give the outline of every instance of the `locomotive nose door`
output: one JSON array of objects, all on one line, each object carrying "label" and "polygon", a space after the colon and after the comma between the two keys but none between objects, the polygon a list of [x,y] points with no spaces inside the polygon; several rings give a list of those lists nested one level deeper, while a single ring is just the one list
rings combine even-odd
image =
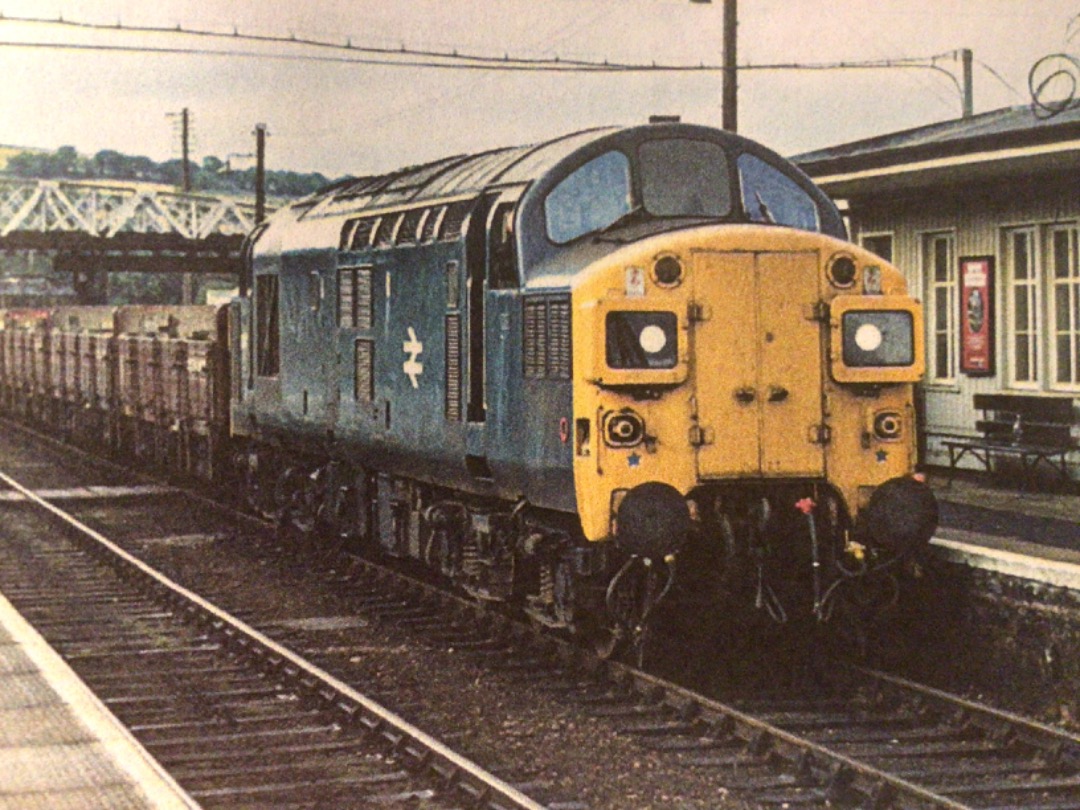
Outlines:
[{"label": "locomotive nose door", "polygon": [[822,418],[821,381],[822,347],[819,322],[813,319],[813,307],[818,298],[818,260],[815,252],[742,253],[710,251],[696,254],[694,295],[700,317],[694,324],[694,341],[698,471],[701,478],[764,477],[814,477],[824,474],[824,449],[820,442]]}]

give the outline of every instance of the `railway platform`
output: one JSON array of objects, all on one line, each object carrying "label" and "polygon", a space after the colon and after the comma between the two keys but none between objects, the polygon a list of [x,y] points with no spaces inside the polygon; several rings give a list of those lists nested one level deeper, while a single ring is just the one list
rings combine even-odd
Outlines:
[{"label": "railway platform", "polygon": [[15,810],[142,810],[146,808],[177,810],[199,807],[159,766],[58,655],[4,597],[0,596],[0,799],[0,808]]},{"label": "railway platform", "polygon": [[950,483],[946,471],[931,471],[928,480],[941,504],[941,523],[932,543],[946,559],[984,569],[1080,591],[1080,495],[1045,492],[1021,491],[998,483],[991,478],[974,474],[958,477]]}]

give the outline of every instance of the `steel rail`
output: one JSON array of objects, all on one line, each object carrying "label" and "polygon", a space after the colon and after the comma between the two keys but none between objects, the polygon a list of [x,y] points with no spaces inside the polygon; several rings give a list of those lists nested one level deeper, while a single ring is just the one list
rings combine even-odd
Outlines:
[{"label": "steel rail", "polygon": [[1004,710],[989,706],[895,675],[859,666],[852,666],[852,670],[863,677],[902,692],[913,693],[944,708],[962,710],[989,731],[1007,728],[1015,734],[1021,735],[1026,742],[1046,750],[1057,750],[1063,755],[1068,754],[1076,764],[1080,767],[1080,736],[1041,722]]},{"label": "steel rail", "polygon": [[[771,751],[794,763],[832,765],[834,778],[846,773],[854,780],[849,785],[872,799],[875,807],[893,806],[904,797],[918,800],[917,805],[952,810],[972,810],[971,806],[957,801],[828,748],[733,707],[703,696],[665,680],[617,662],[609,662],[608,667],[619,677],[632,681],[637,688],[662,694],[676,710],[695,712],[696,718],[717,724],[733,722],[740,726],[748,742],[757,738],[758,744],[767,739]],[[806,755],[817,758],[813,763],[807,762]]]},{"label": "steel rail", "polygon": [[[40,497],[7,474],[0,472],[0,481],[109,552],[111,556],[156,585],[210,617],[223,633],[249,649],[256,645],[265,651],[261,657],[280,662],[308,687],[350,714],[360,713],[359,722],[370,731],[377,732],[399,750],[409,754],[442,780],[469,794],[476,805],[498,810],[544,810],[544,806],[387,709],[320,668],[312,664],[253,628],[153,569],[92,528]],[[323,694],[322,689],[332,690],[331,695]]]},{"label": "steel rail", "polygon": [[[406,583],[416,594],[484,622],[496,624],[509,638],[522,640],[535,639],[562,660],[606,677],[609,681],[669,706],[671,710],[745,741],[753,752],[777,754],[796,771],[809,766],[831,774],[831,780],[862,793],[873,807],[938,808],[945,810],[973,810],[973,806],[934,791],[791,732],[749,713],[619,662],[598,660],[595,656],[569,642],[529,628],[511,618],[371,560],[349,556],[352,564],[379,577]],[[902,693],[914,694],[953,712],[960,711],[978,722],[983,729],[1011,729],[1017,737],[1052,754],[1080,762],[1080,737],[1024,717],[892,675],[853,665],[844,665],[866,678],[865,686],[886,685]],[[187,495],[268,529],[267,521],[232,509],[212,499],[183,490]],[[19,424],[24,431],[118,468],[111,463]]]}]

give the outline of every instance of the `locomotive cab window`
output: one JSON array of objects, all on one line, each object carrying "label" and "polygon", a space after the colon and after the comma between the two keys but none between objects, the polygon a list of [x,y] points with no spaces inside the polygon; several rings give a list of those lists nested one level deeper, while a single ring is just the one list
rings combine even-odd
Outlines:
[{"label": "locomotive cab window", "polygon": [[795,180],[777,168],[749,153],[742,153],[737,160],[742,190],[743,204],[750,221],[787,226],[808,231],[818,231],[820,227],[819,214],[816,202]]},{"label": "locomotive cab window", "polygon": [[712,142],[683,139],[661,139],[644,142],[638,149],[641,178],[642,199],[644,211],[658,217],[695,216],[721,217],[728,214],[731,208],[730,181],[726,155],[722,146]]},{"label": "locomotive cab window", "polygon": [[630,162],[626,155],[617,151],[611,151],[589,161],[570,174],[547,195],[544,205],[548,237],[556,244],[566,244],[581,236],[608,226],[632,210]]}]

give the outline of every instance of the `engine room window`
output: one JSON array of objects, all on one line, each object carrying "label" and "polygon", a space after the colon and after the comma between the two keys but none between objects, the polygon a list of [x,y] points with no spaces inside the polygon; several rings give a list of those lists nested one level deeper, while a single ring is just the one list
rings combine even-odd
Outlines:
[{"label": "engine room window", "polygon": [[258,376],[267,377],[278,376],[280,369],[279,314],[278,275],[262,275],[256,277],[255,288],[256,328],[256,366]]},{"label": "engine room window", "polygon": [[396,236],[396,244],[410,244],[418,242],[419,238],[418,233],[420,224],[424,214],[424,209],[414,209],[404,214]]},{"label": "engine room window", "polygon": [[742,189],[743,204],[751,221],[786,226],[809,231],[818,231],[820,227],[817,205],[808,193],[794,180],[779,169],[748,153],[740,155],[737,162]]},{"label": "engine room window", "polygon": [[644,142],[639,148],[642,193],[644,209],[650,214],[661,217],[684,216],[723,216],[729,213],[731,208],[730,180],[726,154],[722,146],[711,142],[682,139],[663,139]]},{"label": "engine room window", "polygon": [[349,249],[354,250],[359,250],[368,247],[375,227],[378,222],[378,218],[368,218],[357,221],[350,238]]},{"label": "engine room window", "polygon": [[678,355],[678,323],[676,313],[664,312],[615,311],[607,314],[605,324],[606,335],[605,340],[607,366],[613,369],[670,369],[676,366]]},{"label": "engine room window", "polygon": [[419,238],[422,243],[429,243],[435,240],[438,225],[447,207],[443,206],[436,208],[429,208],[423,222]]},{"label": "engine room window", "polygon": [[455,241],[463,236],[466,224],[473,207],[475,200],[465,200],[450,204],[447,208],[440,224],[439,237],[440,241]]},{"label": "engine room window", "polygon": [[604,228],[632,210],[630,160],[621,152],[611,151],[591,160],[569,175],[550,192],[544,202],[547,232],[550,239],[557,244],[565,244],[580,236]]}]

